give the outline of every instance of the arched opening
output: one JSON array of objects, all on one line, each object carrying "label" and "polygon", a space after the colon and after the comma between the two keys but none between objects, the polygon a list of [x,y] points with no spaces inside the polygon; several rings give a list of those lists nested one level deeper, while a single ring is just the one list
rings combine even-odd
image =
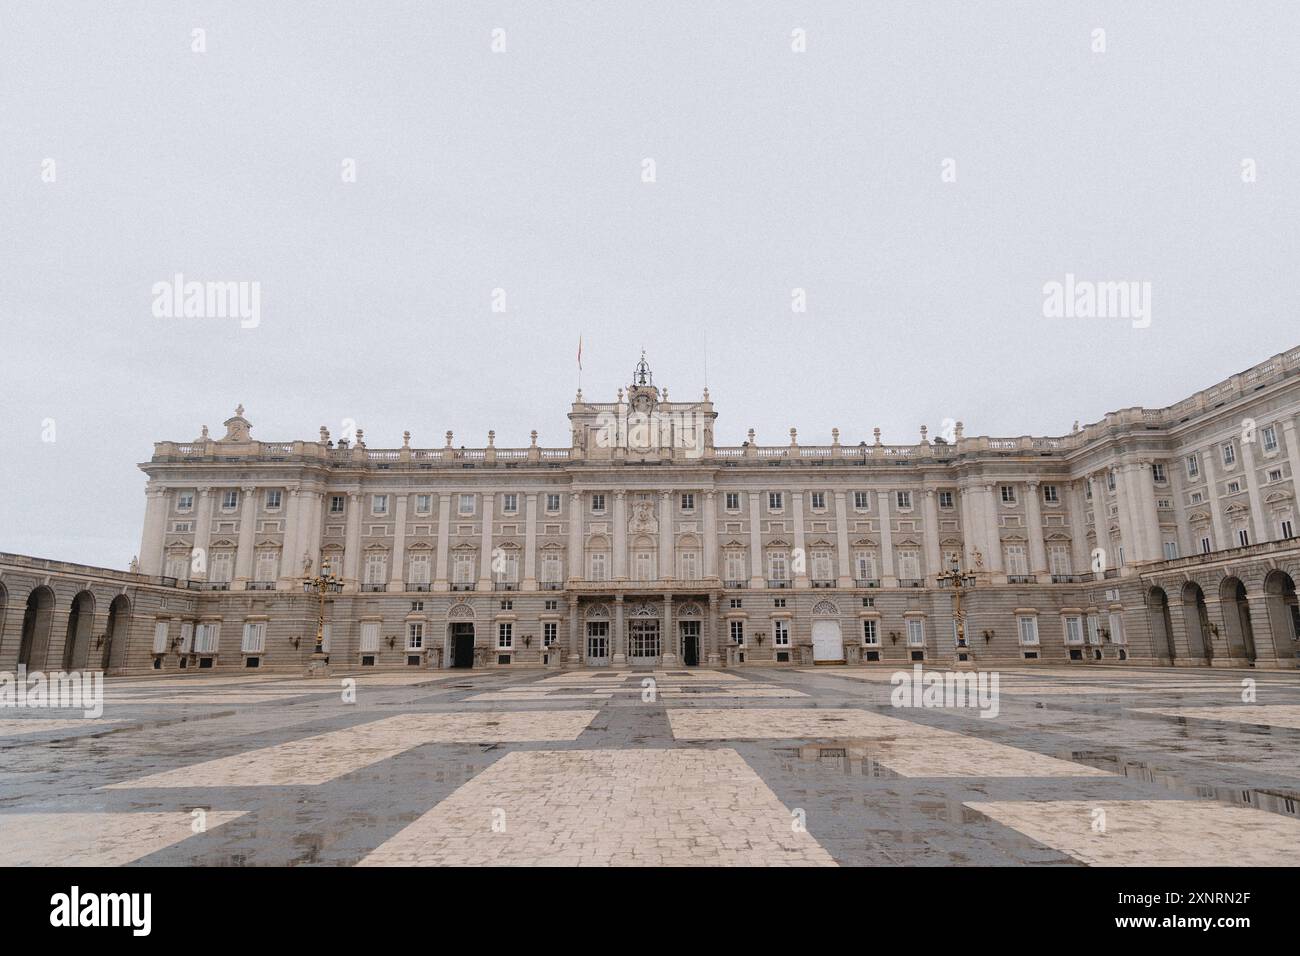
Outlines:
[{"label": "arched opening", "polygon": [[1279,661],[1294,660],[1300,652],[1296,644],[1300,637],[1300,609],[1297,605],[1297,593],[1294,579],[1284,571],[1273,569],[1265,579],[1264,584],[1266,615],[1275,655]]},{"label": "arched opening", "polygon": [[1183,620],[1190,658],[1209,664],[1213,657],[1213,646],[1210,637],[1209,617],[1203,590],[1194,582],[1187,582],[1182,589]]},{"label": "arched opening", "polygon": [[1149,626],[1151,634],[1152,654],[1154,658],[1167,661],[1172,664],[1175,658],[1175,651],[1173,639],[1173,632],[1166,592],[1162,588],[1152,587],[1148,593]]},{"label": "arched opening", "polygon": [[94,597],[89,591],[81,591],[73,600],[68,620],[63,653],[63,669],[67,671],[84,668],[87,664],[93,628],[94,606]]},{"label": "arched opening", "polygon": [[1237,577],[1229,577],[1224,579],[1220,586],[1220,600],[1227,633],[1229,657],[1235,659],[1243,659],[1253,663],[1256,657],[1256,653],[1250,612],[1245,585]]},{"label": "arched opening", "polygon": [[24,613],[17,664],[31,670],[45,668],[53,618],[54,595],[51,589],[44,585],[33,590],[28,596]]},{"label": "arched opening", "polygon": [[118,595],[110,605],[106,635],[102,648],[102,654],[99,659],[99,667],[106,671],[118,667],[125,656],[131,610],[129,601],[125,595]]},{"label": "arched opening", "polygon": [[814,664],[840,664],[845,662],[845,652],[840,622],[838,618],[838,608],[831,601],[821,601],[813,609],[812,636]]}]

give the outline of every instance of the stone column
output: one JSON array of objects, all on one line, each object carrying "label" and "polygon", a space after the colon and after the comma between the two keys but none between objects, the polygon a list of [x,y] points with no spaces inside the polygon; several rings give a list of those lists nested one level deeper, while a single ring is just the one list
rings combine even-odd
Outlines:
[{"label": "stone column", "polygon": [[614,493],[613,528],[612,542],[613,552],[613,564],[612,573],[614,581],[625,581],[628,577],[628,564],[626,491],[619,490]]},{"label": "stone column", "polygon": [[931,487],[923,490],[923,502],[924,538],[927,584],[935,587],[937,575],[945,570],[942,566],[942,558],[939,540],[937,501],[937,491]]},{"label": "stone column", "polygon": [[889,497],[891,493],[887,491],[878,491],[878,521],[882,563],[881,574],[881,583],[883,587],[895,586],[897,582],[894,565]]},{"label": "stone column", "polygon": [[405,537],[407,517],[408,497],[405,493],[394,497],[395,518],[394,541],[390,574],[390,590],[399,591],[405,591],[404,565],[405,561]]},{"label": "stone column", "polygon": [[161,575],[163,571],[163,557],[166,535],[166,524],[171,495],[168,490],[151,482],[146,489],[146,510],[139,554],[140,572],[149,575]]},{"label": "stone column", "polygon": [[302,520],[300,516],[307,503],[301,490],[297,488],[287,489],[288,500],[285,504],[284,532],[282,536],[281,555],[278,575],[279,579],[279,590],[296,590],[297,578],[301,576],[302,566],[301,561],[303,550],[301,543]]},{"label": "stone column", "polygon": [[1271,539],[1260,493],[1254,451],[1255,441],[1241,441],[1243,470],[1251,513],[1253,543],[1265,543]]},{"label": "stone column", "polygon": [[568,579],[582,581],[585,577],[582,494],[574,491],[570,496],[570,505],[568,518],[569,528],[568,562]]},{"label": "stone column", "polygon": [[611,626],[610,644],[612,657],[610,662],[614,665],[625,665],[627,661],[626,654],[626,635],[624,594],[616,593],[614,600],[614,614]]},{"label": "stone column", "polygon": [[1090,570],[1091,564],[1087,541],[1086,507],[1084,481],[1073,481],[1066,487],[1069,498],[1069,511],[1072,557],[1071,573],[1076,575],[1086,573]]},{"label": "stone column", "polygon": [[677,637],[673,629],[672,592],[663,594],[664,604],[663,626],[664,630],[661,639],[661,662],[663,667],[676,666],[677,662]]},{"label": "stone column", "polygon": [[662,581],[676,578],[675,558],[675,540],[673,516],[673,491],[662,491],[660,497],[658,575]]},{"label": "stone column", "polygon": [[749,504],[750,570],[750,588],[763,588],[765,581],[765,575],[766,571],[763,564],[762,539],[760,509],[760,500],[761,492],[752,491],[747,492]]},{"label": "stone column", "polygon": [[576,594],[570,594],[569,599],[569,643],[568,666],[573,667],[580,667],[584,663],[580,648],[579,629],[578,599]]},{"label": "stone column", "polygon": [[253,553],[255,545],[257,490],[254,486],[241,486],[240,525],[236,556],[234,589],[243,590],[246,582],[252,579]]},{"label": "stone column", "polygon": [[704,627],[705,632],[704,639],[707,650],[706,662],[708,666],[718,666],[720,662],[719,646],[720,642],[719,627],[719,593],[710,591],[708,613]]},{"label": "stone column", "polygon": [[537,493],[527,493],[525,499],[526,506],[525,519],[525,548],[522,591],[536,591],[538,587],[536,570],[537,558]]},{"label": "stone column", "polygon": [[439,496],[439,509],[437,537],[434,591],[443,592],[449,591],[450,587],[448,574],[449,554],[450,514],[451,494],[442,492]]},{"label": "stone column", "polygon": [[[1285,443],[1287,456],[1290,466],[1292,492],[1300,499],[1300,446],[1297,442],[1297,433],[1292,417],[1288,417],[1282,423],[1283,439]],[[1293,509],[1293,534],[1300,530],[1296,525],[1300,516]]]},{"label": "stone column", "polygon": [[838,560],[838,570],[837,587],[842,588],[853,587],[853,573],[847,525],[847,494],[843,491],[836,491],[835,496],[837,544]]},{"label": "stone column", "polygon": [[347,515],[343,578],[345,591],[354,592],[359,590],[360,536],[361,513],[363,497],[361,492],[348,492]]},{"label": "stone column", "polygon": [[1146,535],[1147,548],[1146,553],[1146,560],[1151,561],[1163,560],[1163,543],[1156,500],[1153,465],[1152,460],[1143,460],[1137,464],[1137,474],[1139,513]]},{"label": "stone column", "polygon": [[716,493],[712,490],[704,492],[703,539],[704,561],[703,576],[707,579],[713,579],[719,577],[718,560],[717,510]]},{"label": "stone column", "polygon": [[1048,572],[1047,558],[1043,536],[1043,530],[1040,495],[1041,491],[1039,482],[1035,480],[1026,483],[1026,518],[1028,526],[1030,573],[1038,577],[1040,584]]},{"label": "stone column", "polygon": [[1220,501],[1215,456],[1218,448],[1218,444],[1214,444],[1203,453],[1203,469],[1206,481],[1206,488],[1205,492],[1211,515],[1213,532],[1213,551],[1223,550],[1233,546],[1224,522],[1222,507]]},{"label": "stone column", "polygon": [[987,483],[982,486],[982,509],[985,525],[985,533],[988,549],[986,557],[989,569],[997,579],[1005,580],[1005,572],[996,497],[993,483]]},{"label": "stone column", "polygon": [[190,577],[201,580],[208,580],[209,558],[208,552],[211,537],[213,489],[209,487],[199,487],[198,492],[199,498],[194,528],[193,550],[191,560]]},{"label": "stone column", "polygon": [[789,497],[794,521],[795,560],[794,586],[798,588],[807,588],[809,584],[809,573],[808,564],[810,559],[806,547],[806,537],[804,523],[803,494],[797,491],[791,490],[786,492]]},{"label": "stone column", "polygon": [[978,568],[975,556],[977,549],[982,555],[987,552],[987,548],[983,543],[983,526],[979,511],[979,495],[974,487],[967,484],[959,486],[960,518],[965,556],[964,560],[965,570],[974,571]]},{"label": "stone column", "polygon": [[1191,531],[1187,513],[1186,494],[1187,490],[1186,467],[1186,456],[1179,456],[1170,463],[1171,472],[1169,476],[1172,487],[1176,526],[1176,532],[1180,556],[1188,556],[1194,554],[1196,550]]},{"label": "stone column", "polygon": [[480,539],[480,566],[477,590],[491,590],[493,586],[493,576],[492,572],[495,492],[487,492],[482,495],[482,521]]}]

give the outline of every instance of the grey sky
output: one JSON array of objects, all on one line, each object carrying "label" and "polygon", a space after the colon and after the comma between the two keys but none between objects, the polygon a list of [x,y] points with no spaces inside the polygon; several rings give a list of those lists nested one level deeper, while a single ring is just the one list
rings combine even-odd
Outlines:
[{"label": "grey sky", "polygon": [[[969,434],[1059,434],[1121,406],[1168,404],[1300,341],[1290,277],[1297,261],[1297,55],[1300,9],[1295,3],[438,3],[44,3],[0,7],[0,396],[0,549],[124,568],[138,548],[145,478],[135,467],[160,439],[190,440],[244,403],[258,439],[289,441],[357,419],[370,446],[441,445],[446,428],[474,447],[496,428],[498,445],[565,444],[579,333],[583,334],[586,396],[606,400],[626,381],[644,344],[659,383],[683,399],[703,387],[705,334],[719,443],[738,444],[752,425],[761,443],[825,442],[836,425],[845,440],[915,441],[920,424],[962,418]],[[1152,325],[1140,330],[1124,319],[1044,319],[1042,286],[1070,272],[1084,279],[1152,282]],[[261,282],[261,325],[245,330],[233,319],[155,319],[150,287],[180,271],[189,279]],[[790,311],[794,287],[807,289],[807,313]],[[190,52],[194,27],[206,29],[207,53]],[[791,52],[792,29],[807,30],[807,53]],[[504,28],[509,52],[491,52],[492,29]],[[495,287],[507,291],[507,314],[489,309]],[[1257,161],[1258,182],[1241,182],[1244,157]],[[940,181],[944,158],[956,159],[957,182]],[[656,160],[657,183],[640,181],[645,157]],[[341,162],[356,158],[357,182],[342,182]],[[1091,52],[1095,27],[1106,29],[1106,53]],[[56,442],[42,442],[43,420],[55,419]],[[42,181],[44,159],[55,159],[56,181]]]}]

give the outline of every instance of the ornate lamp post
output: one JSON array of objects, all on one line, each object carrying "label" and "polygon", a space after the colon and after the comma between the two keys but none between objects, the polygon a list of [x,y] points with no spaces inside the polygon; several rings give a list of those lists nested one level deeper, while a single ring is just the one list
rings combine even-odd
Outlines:
[{"label": "ornate lamp post", "polygon": [[307,671],[306,677],[329,677],[327,662],[328,658],[323,649],[323,632],[325,617],[326,594],[342,592],[342,581],[331,575],[313,577],[307,577],[303,583],[304,592],[308,594],[316,593],[319,597],[318,619],[314,650]]},{"label": "ornate lamp post", "polygon": [[969,663],[971,658],[970,649],[965,630],[965,613],[961,605],[964,589],[974,587],[976,580],[975,573],[962,571],[955,561],[950,570],[937,575],[936,580],[940,587],[950,587],[953,591],[953,611],[956,628],[956,662],[958,666],[964,663]]}]

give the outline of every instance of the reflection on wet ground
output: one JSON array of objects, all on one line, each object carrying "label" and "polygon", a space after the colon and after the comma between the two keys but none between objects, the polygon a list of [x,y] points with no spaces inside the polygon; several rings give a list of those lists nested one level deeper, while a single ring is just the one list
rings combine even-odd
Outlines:
[{"label": "reflection on wet ground", "polygon": [[357,676],[354,702],[341,680],[307,681],[297,675],[109,681],[103,714],[95,721],[54,710],[6,711],[0,730],[0,864],[337,865],[401,863],[791,864],[1107,865],[1143,862],[1295,865],[1300,852],[1300,674],[1087,668],[1003,670],[996,717],[982,717],[975,707],[891,707],[889,671],[861,668],[560,672],[369,673]]}]

